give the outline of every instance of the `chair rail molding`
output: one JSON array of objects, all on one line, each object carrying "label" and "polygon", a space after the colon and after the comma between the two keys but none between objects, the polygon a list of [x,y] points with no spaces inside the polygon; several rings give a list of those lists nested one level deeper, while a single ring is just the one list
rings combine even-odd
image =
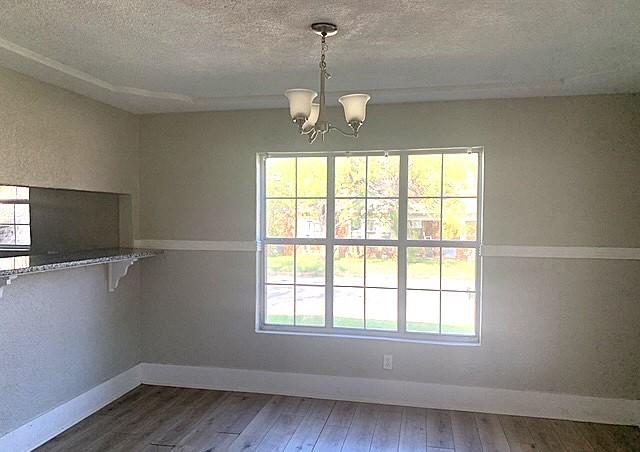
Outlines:
[{"label": "chair rail molding", "polygon": [[623,260],[640,260],[640,248],[604,247],[564,246],[528,246],[506,245],[481,245],[481,255],[484,257],[504,257],[527,258],[548,258],[571,259],[600,259]]},{"label": "chair rail molding", "polygon": [[139,248],[159,249],[168,250],[193,251],[227,251],[250,252],[255,252],[261,249],[257,241],[213,241],[191,240],[169,240],[143,239],[141,240],[134,240],[134,247]]},{"label": "chair rail molding", "polygon": [[[640,248],[568,246],[540,246],[518,245],[485,245],[481,245],[481,256],[486,257],[531,258],[578,259],[640,260]],[[186,251],[219,251],[252,252],[260,251],[262,247],[260,243],[255,241],[223,241],[201,240],[176,240],[154,239],[138,239],[133,241],[136,248],[143,248]]]}]

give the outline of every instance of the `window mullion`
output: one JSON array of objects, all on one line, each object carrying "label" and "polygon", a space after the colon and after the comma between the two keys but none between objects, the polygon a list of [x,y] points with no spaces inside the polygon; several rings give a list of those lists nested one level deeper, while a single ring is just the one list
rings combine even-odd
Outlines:
[{"label": "window mullion", "polygon": [[[444,192],[444,154],[441,155],[440,178],[440,240],[444,242],[444,225],[443,210],[444,198],[443,200]],[[439,249],[439,289],[440,287],[439,296],[439,314],[438,329],[440,336],[442,333],[442,268],[443,250],[443,246],[441,242]]]},{"label": "window mullion", "polygon": [[477,185],[476,192],[477,198],[476,221],[476,285],[475,289],[476,293],[475,297],[475,334],[479,338],[481,326],[481,299],[483,291],[482,288],[482,274],[483,258],[480,252],[483,241],[483,220],[484,216],[483,211],[483,200],[484,192],[483,188],[484,182],[484,168],[483,153],[477,153]]},{"label": "window mullion", "polygon": [[363,325],[363,329],[367,330],[367,288],[366,290],[367,283],[367,257],[368,235],[368,191],[368,183],[369,155],[367,155],[365,159],[365,207],[364,230],[363,261],[363,282],[364,286],[363,291],[363,307],[362,311]]},{"label": "window mullion", "polygon": [[[298,237],[298,191],[298,159],[296,156],[295,160],[294,173],[294,185],[295,189],[294,193],[295,197],[294,216],[294,238]],[[296,326],[297,294],[297,245],[294,245],[293,266],[293,302],[294,300],[293,309],[293,325]]]},{"label": "window mullion", "polygon": [[333,245],[335,232],[335,156],[328,156],[327,161],[327,192],[326,229],[327,243],[325,253],[325,329],[333,328],[333,263],[334,249]]},{"label": "window mullion", "polygon": [[399,183],[399,192],[398,233],[398,331],[402,333],[406,333],[406,296],[407,252],[407,222],[408,188],[408,154],[400,154]]},{"label": "window mullion", "polygon": [[266,292],[267,288],[266,283],[266,258],[267,254],[265,249],[264,242],[267,236],[266,231],[266,161],[268,157],[262,154],[258,159],[257,171],[259,179],[257,184],[258,188],[258,197],[260,204],[258,208],[259,222],[257,226],[259,240],[258,249],[256,260],[257,264],[257,278],[259,285],[257,292],[257,296],[259,304],[258,309],[258,324],[260,328],[263,328],[266,322]]}]

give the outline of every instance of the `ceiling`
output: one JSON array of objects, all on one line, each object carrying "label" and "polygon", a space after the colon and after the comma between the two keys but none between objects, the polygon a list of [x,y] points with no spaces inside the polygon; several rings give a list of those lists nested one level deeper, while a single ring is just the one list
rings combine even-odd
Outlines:
[{"label": "ceiling", "polygon": [[296,87],[317,88],[318,78],[319,39],[308,30],[309,23],[326,19],[340,25],[338,36],[329,39],[328,65],[333,77],[328,84],[331,102],[345,92],[366,92],[372,95],[372,103],[629,92],[640,92],[640,0],[442,0],[420,1],[396,0],[295,1],[271,0],[45,0],[0,0],[0,65],[135,113],[286,107],[285,89]]}]

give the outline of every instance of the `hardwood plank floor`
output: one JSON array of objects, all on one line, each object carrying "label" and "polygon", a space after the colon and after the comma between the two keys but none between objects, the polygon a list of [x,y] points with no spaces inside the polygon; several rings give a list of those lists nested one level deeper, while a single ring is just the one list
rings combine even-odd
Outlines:
[{"label": "hardwood plank floor", "polygon": [[420,451],[431,452],[550,451],[555,452],[594,451],[640,451],[640,429],[635,427],[452,411],[260,394],[227,392],[142,385],[102,409],[37,449],[48,452],[76,451],[169,452],[258,451],[310,452],[315,451]]}]

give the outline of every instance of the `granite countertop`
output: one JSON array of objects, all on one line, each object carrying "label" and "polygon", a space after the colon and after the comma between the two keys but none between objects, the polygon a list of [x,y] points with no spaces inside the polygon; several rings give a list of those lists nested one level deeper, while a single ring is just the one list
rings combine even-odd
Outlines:
[{"label": "granite countertop", "polygon": [[132,248],[109,248],[107,249],[98,249],[65,253],[53,254],[26,255],[22,256],[0,258],[0,277],[57,270],[78,267],[116,262],[149,257],[161,254],[163,250]]}]

